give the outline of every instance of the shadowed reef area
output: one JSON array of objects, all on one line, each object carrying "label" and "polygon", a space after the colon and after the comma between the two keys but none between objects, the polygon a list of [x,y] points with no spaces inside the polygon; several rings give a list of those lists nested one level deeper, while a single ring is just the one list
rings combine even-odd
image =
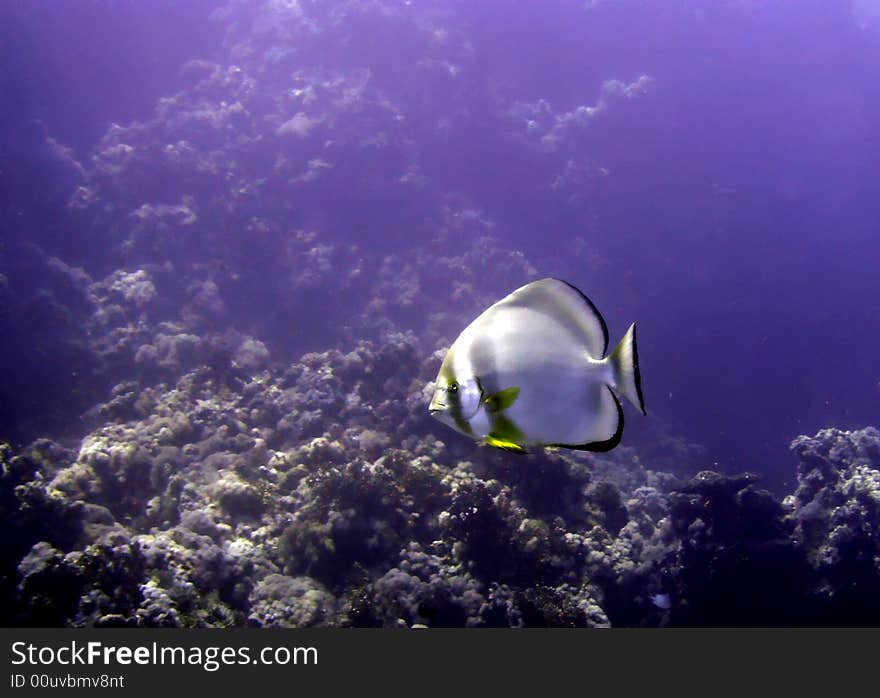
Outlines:
[{"label": "shadowed reef area", "polygon": [[781,502],[749,475],[727,476],[705,470],[690,478],[649,470],[626,446],[600,458],[557,452],[525,458],[475,447],[461,438],[440,441],[424,408],[425,387],[435,363],[422,359],[407,336],[398,334],[382,344],[360,343],[348,352],[311,353],[284,371],[263,370],[249,377],[224,375],[203,366],[146,389],[122,382],[97,410],[103,423],[72,450],[44,438],[17,452],[2,448],[0,596],[4,625],[188,626],[507,626],[808,625],[880,623],[877,529],[880,524],[880,432],[872,428],[850,433],[831,429],[792,442],[798,465],[798,488]]}]

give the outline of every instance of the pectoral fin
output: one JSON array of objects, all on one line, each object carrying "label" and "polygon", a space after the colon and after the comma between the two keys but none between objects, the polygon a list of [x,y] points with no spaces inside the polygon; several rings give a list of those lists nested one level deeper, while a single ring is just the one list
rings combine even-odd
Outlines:
[{"label": "pectoral fin", "polygon": [[501,412],[507,409],[515,403],[520,391],[519,387],[514,386],[497,392],[484,398],[484,402],[488,413],[493,414]]}]

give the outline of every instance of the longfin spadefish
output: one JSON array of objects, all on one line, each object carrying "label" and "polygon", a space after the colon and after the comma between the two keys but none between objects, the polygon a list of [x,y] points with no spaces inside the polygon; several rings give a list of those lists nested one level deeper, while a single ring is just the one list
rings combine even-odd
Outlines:
[{"label": "longfin spadefish", "polygon": [[487,436],[484,442],[486,445],[506,451],[522,455],[527,453],[526,449],[516,443],[496,438],[492,436]]}]

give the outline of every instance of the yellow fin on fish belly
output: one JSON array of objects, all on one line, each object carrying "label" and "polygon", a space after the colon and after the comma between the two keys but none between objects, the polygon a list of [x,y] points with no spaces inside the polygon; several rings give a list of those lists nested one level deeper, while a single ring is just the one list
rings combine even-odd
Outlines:
[{"label": "yellow fin on fish belly", "polygon": [[512,441],[507,441],[492,437],[493,436],[487,436],[484,442],[486,445],[506,451],[522,455],[527,453],[526,449]]}]

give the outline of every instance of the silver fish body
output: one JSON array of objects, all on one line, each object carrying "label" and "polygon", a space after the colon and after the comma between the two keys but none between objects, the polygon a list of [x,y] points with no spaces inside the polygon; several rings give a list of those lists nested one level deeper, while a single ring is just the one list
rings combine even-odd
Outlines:
[{"label": "silver fish body", "polygon": [[526,284],[488,308],[462,331],[445,356],[436,381],[430,412],[444,423],[481,442],[510,451],[523,452],[530,446],[555,446],[589,450],[608,450],[619,443],[623,426],[623,412],[614,390],[624,395],[644,413],[634,327],[630,327],[617,347],[606,357],[608,337],[605,322],[589,299],[573,286],[561,280],[549,278]]}]

